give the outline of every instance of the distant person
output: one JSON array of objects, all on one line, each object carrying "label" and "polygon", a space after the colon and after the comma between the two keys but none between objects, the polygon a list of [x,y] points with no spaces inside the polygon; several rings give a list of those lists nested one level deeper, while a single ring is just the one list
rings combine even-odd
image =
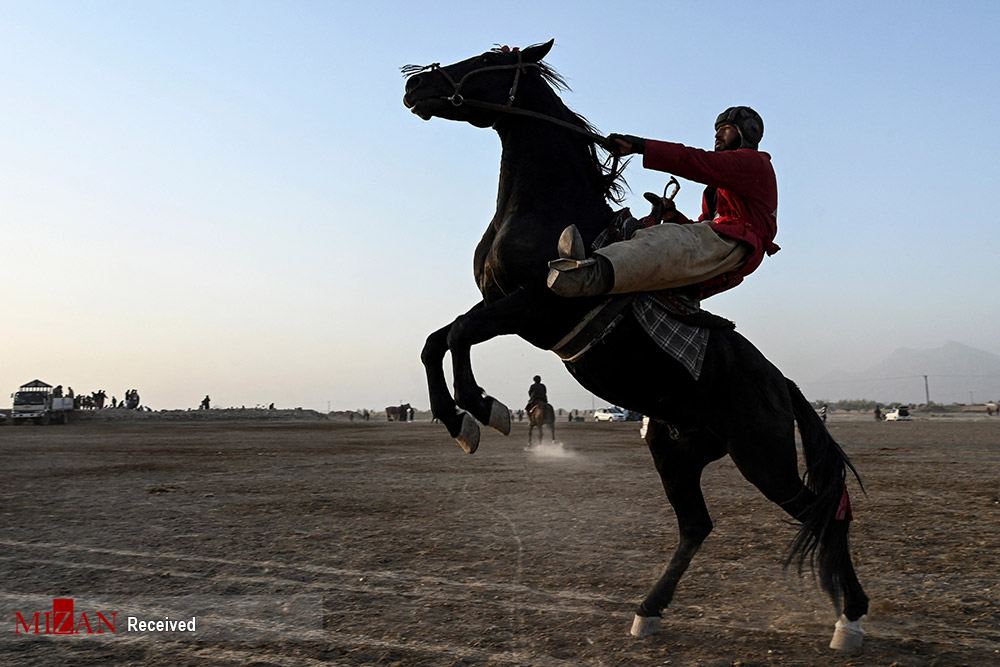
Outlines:
[{"label": "distant person", "polygon": [[73,399],[71,398],[75,398],[75,394],[72,388],[73,387],[68,387],[67,393],[67,397]]},{"label": "distant person", "polygon": [[63,395],[63,390],[61,385],[57,385],[53,390],[52,392],[52,396],[55,397],[62,397]]},{"label": "distant person", "polygon": [[210,409],[210,404],[211,400],[209,395],[206,395],[201,402],[199,410],[200,409],[206,410]]},{"label": "distant person", "polygon": [[876,421],[878,422],[882,420],[882,413],[880,409],[880,407],[876,406],[874,410],[874,414],[875,420]]},{"label": "distant person", "polygon": [[547,397],[547,390],[544,384],[542,384],[540,375],[533,376],[533,383],[528,389],[529,399],[524,412],[530,412],[535,405],[548,402]]},{"label": "distant person", "polygon": [[826,423],[827,419],[827,414],[828,408],[827,404],[825,404],[821,407],[820,411],[820,415],[823,423]]}]

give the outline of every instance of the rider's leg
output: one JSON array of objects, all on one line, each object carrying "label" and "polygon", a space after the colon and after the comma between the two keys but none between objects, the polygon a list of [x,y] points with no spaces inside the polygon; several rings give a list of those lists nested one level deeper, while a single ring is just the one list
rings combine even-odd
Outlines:
[{"label": "rider's leg", "polygon": [[[602,294],[660,290],[696,284],[738,268],[746,259],[748,247],[738,241],[717,234],[707,223],[677,224],[665,223],[638,230],[631,239],[610,244],[598,250],[592,258],[576,262],[552,262],[547,285],[560,296],[590,296]],[[569,227],[560,240],[560,255],[566,257],[563,248],[581,248],[575,227]]]}]

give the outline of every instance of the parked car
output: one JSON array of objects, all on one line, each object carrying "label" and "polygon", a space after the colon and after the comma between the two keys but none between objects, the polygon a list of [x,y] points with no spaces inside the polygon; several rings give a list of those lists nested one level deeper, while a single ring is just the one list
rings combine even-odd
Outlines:
[{"label": "parked car", "polygon": [[884,415],[884,421],[910,421],[911,419],[908,408],[904,406],[887,411]]},{"label": "parked car", "polygon": [[624,411],[616,407],[610,407],[601,409],[595,411],[594,416],[594,421],[599,422],[603,421],[612,422],[626,421],[627,416]]}]

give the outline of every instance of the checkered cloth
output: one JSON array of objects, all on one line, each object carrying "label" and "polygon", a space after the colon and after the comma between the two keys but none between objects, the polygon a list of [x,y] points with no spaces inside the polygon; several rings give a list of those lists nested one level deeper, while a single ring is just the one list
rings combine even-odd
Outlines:
[{"label": "checkered cloth", "polygon": [[698,380],[702,369],[709,336],[709,329],[683,323],[674,318],[672,314],[688,314],[698,309],[698,301],[693,299],[674,299],[674,310],[662,301],[647,293],[639,293],[632,303],[632,310],[638,322],[654,341],[668,354],[684,366],[691,374],[694,380]]},{"label": "checkered cloth", "polygon": [[[654,341],[667,353],[685,367],[696,381],[700,377],[709,335],[709,329],[680,322],[671,315],[691,315],[700,311],[700,301],[677,291],[669,291],[669,297],[661,300],[647,293],[639,293],[632,303],[632,310],[637,320]],[[651,226],[659,221],[649,216],[639,219],[632,217],[629,208],[617,211],[610,225],[598,235],[591,247],[595,250],[617,241],[630,239],[638,229]]]}]

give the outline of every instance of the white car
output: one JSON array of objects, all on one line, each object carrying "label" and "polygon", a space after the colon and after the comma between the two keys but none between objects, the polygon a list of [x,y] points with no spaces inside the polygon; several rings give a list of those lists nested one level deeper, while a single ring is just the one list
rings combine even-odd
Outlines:
[{"label": "white car", "polygon": [[884,421],[910,421],[911,417],[907,407],[900,407],[886,412],[884,416]]},{"label": "white car", "polygon": [[599,422],[603,421],[612,422],[626,421],[626,413],[617,407],[612,408],[607,408],[596,410],[594,414],[594,421]]}]

